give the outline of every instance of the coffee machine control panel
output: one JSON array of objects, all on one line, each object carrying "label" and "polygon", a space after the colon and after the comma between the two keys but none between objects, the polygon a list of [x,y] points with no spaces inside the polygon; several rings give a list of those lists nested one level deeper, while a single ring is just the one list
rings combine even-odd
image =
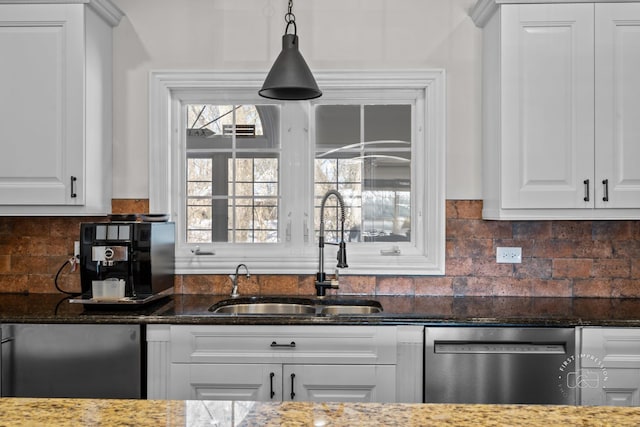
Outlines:
[{"label": "coffee machine control panel", "polygon": [[118,241],[126,241],[131,239],[131,231],[133,227],[131,224],[105,224],[101,225],[95,225],[95,239],[99,241],[101,240]]},{"label": "coffee machine control panel", "polygon": [[113,266],[114,262],[128,261],[128,247],[124,246],[94,246],[91,248],[92,252],[92,262],[99,262],[103,265],[109,266]]}]

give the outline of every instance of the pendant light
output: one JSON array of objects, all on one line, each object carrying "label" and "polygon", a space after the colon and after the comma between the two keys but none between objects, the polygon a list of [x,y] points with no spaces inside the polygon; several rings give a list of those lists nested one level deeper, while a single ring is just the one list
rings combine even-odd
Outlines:
[{"label": "pendant light", "polygon": [[[282,51],[276,59],[266,78],[259,95],[266,98],[284,100],[303,100],[319,98],[322,94],[307,64],[299,51],[299,44],[295,16],[292,12],[292,0],[288,1],[288,11],[285,16],[286,25],[285,32],[282,38]],[[291,25],[293,28],[294,34],[287,34]]]}]

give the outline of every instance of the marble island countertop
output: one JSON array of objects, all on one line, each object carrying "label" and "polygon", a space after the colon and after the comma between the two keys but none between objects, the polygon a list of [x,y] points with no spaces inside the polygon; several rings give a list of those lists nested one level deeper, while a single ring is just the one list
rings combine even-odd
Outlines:
[{"label": "marble island countertop", "polygon": [[207,308],[230,297],[226,296],[178,294],[139,308],[126,307],[118,309],[70,304],[63,294],[0,294],[0,323],[120,323],[163,324],[424,324],[557,326],[569,327],[578,326],[640,327],[640,298],[568,298],[524,297],[445,297],[423,296],[340,296],[335,298],[354,298],[375,299],[383,305],[383,312],[369,315],[244,315],[212,314]]},{"label": "marble island countertop", "polygon": [[613,426],[617,427],[640,426],[640,408],[521,405],[470,405],[422,404],[332,403],[290,402],[278,403],[215,401],[188,401],[134,400],[1,398],[0,403],[0,426],[49,426],[64,427],[103,426],[169,427],[180,426],[254,427],[261,426],[331,426],[335,427],[372,426],[400,426],[404,427],[425,426],[576,426]]}]

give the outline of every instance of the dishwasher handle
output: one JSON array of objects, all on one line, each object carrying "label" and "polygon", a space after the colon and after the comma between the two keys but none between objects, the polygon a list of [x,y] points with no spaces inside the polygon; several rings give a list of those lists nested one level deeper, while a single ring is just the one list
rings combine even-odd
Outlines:
[{"label": "dishwasher handle", "polygon": [[566,354],[566,345],[563,343],[543,343],[521,342],[458,342],[436,341],[434,344],[434,353],[439,354],[531,354],[542,355],[547,354],[551,355]]},{"label": "dishwasher handle", "polygon": [[[8,336],[0,338],[0,397],[11,396],[13,392],[13,388],[9,381],[9,378],[3,376],[9,372],[8,367],[10,366],[10,362],[9,358],[11,353],[9,349],[13,344],[9,344],[16,339],[12,336]],[[5,344],[7,345],[5,348]]]}]

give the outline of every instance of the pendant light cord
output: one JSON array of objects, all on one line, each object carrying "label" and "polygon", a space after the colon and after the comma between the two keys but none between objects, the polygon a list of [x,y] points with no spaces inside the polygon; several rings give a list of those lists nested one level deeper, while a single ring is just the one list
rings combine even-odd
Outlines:
[{"label": "pendant light cord", "polygon": [[285,20],[287,24],[285,30],[285,34],[287,34],[290,25],[293,25],[294,33],[292,34],[297,35],[297,27],[295,21],[295,16],[292,12],[293,2],[293,0],[289,0],[288,5],[288,10],[286,14],[285,15]]}]

